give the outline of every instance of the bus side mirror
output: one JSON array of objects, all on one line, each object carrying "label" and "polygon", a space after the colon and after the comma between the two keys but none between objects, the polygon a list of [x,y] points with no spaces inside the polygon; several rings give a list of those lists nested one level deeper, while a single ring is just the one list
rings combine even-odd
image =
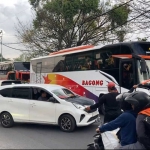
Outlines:
[{"label": "bus side mirror", "polygon": [[147,69],[146,63],[145,59],[141,59],[140,65],[141,67],[141,72],[145,73]]}]

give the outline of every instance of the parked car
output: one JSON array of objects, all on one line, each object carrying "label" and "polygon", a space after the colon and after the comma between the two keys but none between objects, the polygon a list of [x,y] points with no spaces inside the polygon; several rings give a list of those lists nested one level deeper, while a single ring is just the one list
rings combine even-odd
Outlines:
[{"label": "parked car", "polygon": [[[15,122],[26,122],[33,123],[50,124],[59,125],[62,131],[70,132],[74,130],[76,126],[87,126],[93,123],[94,123],[98,116],[98,111],[96,110],[92,110],[94,111],[87,112],[84,110],[86,106],[93,105],[95,101],[84,97],[82,97],[74,93],[70,90],[58,85],[42,84],[21,84],[19,85],[16,84],[12,85],[0,86],[0,121],[2,126],[6,128],[13,126]],[[42,95],[43,97],[40,96]]]},{"label": "parked car", "polygon": [[19,84],[23,83],[19,80],[0,80],[0,86],[8,85],[15,84]]}]

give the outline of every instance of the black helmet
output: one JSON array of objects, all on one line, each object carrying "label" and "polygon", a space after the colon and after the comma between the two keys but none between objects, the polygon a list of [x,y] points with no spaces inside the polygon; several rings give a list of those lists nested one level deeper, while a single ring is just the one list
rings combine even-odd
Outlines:
[{"label": "black helmet", "polygon": [[150,98],[148,94],[144,92],[140,91],[139,91],[132,93],[128,96],[125,98],[125,101],[133,105],[134,106],[134,110],[137,112],[141,111],[142,110],[150,103]]},{"label": "black helmet", "polygon": [[119,101],[121,106],[121,108],[123,111],[127,110],[131,110],[132,108],[131,104],[125,101],[125,98],[131,94],[132,93],[128,93],[126,92],[121,94],[120,94],[116,97],[116,101]]}]

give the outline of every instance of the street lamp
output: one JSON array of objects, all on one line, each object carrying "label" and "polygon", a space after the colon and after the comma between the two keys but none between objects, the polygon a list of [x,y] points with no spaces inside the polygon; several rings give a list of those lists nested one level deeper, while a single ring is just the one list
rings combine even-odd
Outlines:
[{"label": "street lamp", "polygon": [[2,61],[2,42],[3,30],[0,30],[1,43],[1,63]]}]

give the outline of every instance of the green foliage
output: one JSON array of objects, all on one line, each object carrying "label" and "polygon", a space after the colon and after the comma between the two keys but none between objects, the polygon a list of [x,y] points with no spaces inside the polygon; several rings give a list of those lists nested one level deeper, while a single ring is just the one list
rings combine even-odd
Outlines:
[{"label": "green foliage", "polygon": [[[11,60],[4,58],[2,55],[2,61],[9,61]],[[1,53],[0,55],[0,62],[1,60]]]},{"label": "green foliage", "polygon": [[138,41],[147,41],[149,39],[147,37],[141,38],[138,37],[138,39],[137,37]]},{"label": "green foliage", "polygon": [[28,54],[26,53],[21,54],[18,58],[13,59],[15,60],[14,61],[27,62],[31,60],[28,58]]},{"label": "green foliage", "polygon": [[36,1],[37,0],[29,0],[29,3],[32,5],[34,5]]},{"label": "green foliage", "polygon": [[[118,8],[116,4],[113,9],[109,14],[104,12],[111,10],[109,1],[102,5],[100,0],[50,0],[52,1],[46,0],[41,0],[42,4],[42,7],[35,9],[36,16],[34,20],[33,19],[33,24],[32,28],[27,29],[23,29],[17,33],[21,34],[20,35],[20,39],[28,45],[27,47],[31,49],[34,53],[39,54],[47,54],[53,51],[56,51],[61,49],[68,48],[85,44],[91,44],[95,45],[101,41],[109,40],[111,33],[115,34],[117,40],[123,40],[126,33],[126,31],[119,28],[119,29],[111,31],[113,27],[120,26],[127,21],[128,15],[130,11],[129,10],[128,6],[122,6]],[[35,7],[39,4],[40,0],[29,0],[31,5]],[[20,26],[23,27],[23,25]]]},{"label": "green foliage", "polygon": [[113,11],[112,11],[109,13],[109,17],[112,22],[112,27],[116,26],[114,25],[118,26],[122,26],[122,23],[123,25],[126,21],[127,23],[128,16],[130,12],[129,6],[128,5],[124,5],[119,7],[120,6],[116,5],[113,7]]}]

